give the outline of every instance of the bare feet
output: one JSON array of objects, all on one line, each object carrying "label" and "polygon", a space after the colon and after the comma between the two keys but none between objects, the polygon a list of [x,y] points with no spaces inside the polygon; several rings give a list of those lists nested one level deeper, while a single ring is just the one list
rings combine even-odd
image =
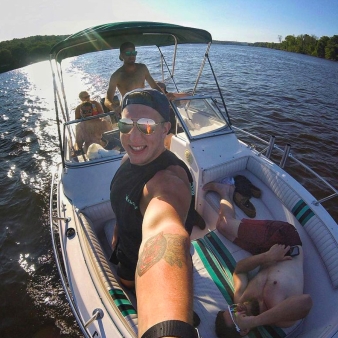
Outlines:
[{"label": "bare feet", "polygon": [[218,193],[222,199],[225,199],[230,201],[231,202],[232,202],[235,186],[233,185],[226,184],[214,182],[209,182],[203,186],[203,190],[206,191],[214,191]]}]

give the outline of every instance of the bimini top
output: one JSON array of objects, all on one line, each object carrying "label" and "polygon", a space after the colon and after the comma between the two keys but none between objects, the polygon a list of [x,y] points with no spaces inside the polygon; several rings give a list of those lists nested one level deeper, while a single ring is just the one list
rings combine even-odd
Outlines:
[{"label": "bimini top", "polygon": [[51,58],[55,58],[59,62],[66,58],[87,53],[111,49],[119,48],[121,44],[127,41],[131,42],[136,46],[167,46],[176,44],[201,43],[208,43],[212,41],[211,34],[205,30],[164,23],[150,22],[142,22],[122,22],[105,24],[85,29],[68,37],[59,43],[53,46],[50,52]]}]

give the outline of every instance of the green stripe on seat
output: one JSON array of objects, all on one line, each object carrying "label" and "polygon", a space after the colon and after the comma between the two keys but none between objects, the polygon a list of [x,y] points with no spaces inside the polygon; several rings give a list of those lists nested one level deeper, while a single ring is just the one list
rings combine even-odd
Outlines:
[{"label": "green stripe on seat", "polygon": [[220,263],[222,268],[223,268],[231,281],[233,284],[233,279],[232,275],[234,271],[236,265],[236,261],[234,259],[232,255],[220,239],[215,233],[216,232],[211,232],[204,236],[204,237],[207,241],[207,242],[210,246],[210,248]]},{"label": "green stripe on seat", "polygon": [[117,289],[111,289],[110,288],[109,293],[114,301],[115,304],[118,308],[124,317],[125,317],[132,314],[137,314],[136,310],[135,309],[124,293],[123,290]]},{"label": "green stripe on seat", "polygon": [[205,239],[199,239],[195,241],[191,241],[202,262],[207,271],[211,277],[213,281],[219,290],[222,294],[228,304],[232,304],[233,294],[233,285],[227,281],[228,277],[224,272],[224,270],[220,267],[219,263],[209,249],[205,244]]},{"label": "green stripe on seat", "polygon": [[292,212],[297,219],[301,224],[303,227],[314,215],[313,211],[309,208],[309,207],[303,200],[299,200],[296,204],[292,209]]},{"label": "green stripe on seat", "polygon": [[[214,231],[213,231],[204,236],[204,238],[193,241],[191,241],[202,262],[212,279],[222,294],[225,300],[229,304],[233,304],[233,294],[234,288],[232,275],[235,268],[236,262],[232,255]],[[251,338],[283,338],[287,336],[281,328],[274,326],[260,326],[250,331],[248,335]]]}]

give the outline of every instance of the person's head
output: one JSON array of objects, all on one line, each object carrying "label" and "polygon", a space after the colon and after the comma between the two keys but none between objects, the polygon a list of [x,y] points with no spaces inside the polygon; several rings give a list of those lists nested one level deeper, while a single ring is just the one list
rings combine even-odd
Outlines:
[{"label": "person's head", "polygon": [[124,42],[126,43],[121,44],[120,48],[120,52],[119,59],[125,63],[129,63],[130,64],[135,63],[137,52],[136,50],[135,52],[135,46],[133,43],[129,42]]},{"label": "person's head", "polygon": [[90,96],[87,91],[82,91],[79,93],[79,97],[81,101],[86,102],[84,101],[88,101],[90,100]]},{"label": "person's head", "polygon": [[154,89],[145,89],[143,88],[134,90],[125,94],[123,98],[121,106],[122,110],[122,117],[118,124],[120,131],[121,142],[129,157],[132,164],[143,165],[150,163],[154,160],[165,150],[164,143],[164,139],[170,128],[170,123],[169,102],[165,95]]},{"label": "person's head", "polygon": [[89,102],[85,102],[81,104],[80,109],[81,116],[84,118],[87,117],[92,116],[93,112],[93,108],[91,103]]},{"label": "person's head", "polygon": [[234,304],[230,306],[224,311],[219,311],[216,318],[215,325],[215,330],[217,337],[222,338],[227,338],[225,337],[234,338],[238,338],[244,336],[248,334],[249,330],[240,330],[236,322],[236,315],[240,313],[245,314],[249,316],[255,316],[260,313],[259,308],[259,304],[257,299],[251,299],[243,303]]}]

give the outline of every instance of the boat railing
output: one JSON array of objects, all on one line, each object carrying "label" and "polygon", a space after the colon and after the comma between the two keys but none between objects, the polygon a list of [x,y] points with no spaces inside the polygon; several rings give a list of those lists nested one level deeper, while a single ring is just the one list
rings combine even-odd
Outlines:
[{"label": "boat railing", "polygon": [[60,257],[57,240],[55,234],[54,226],[56,221],[60,222],[61,221],[68,223],[71,219],[70,218],[56,217],[53,215],[57,213],[56,212],[53,207],[53,196],[55,196],[56,176],[57,175],[56,170],[52,170],[52,176],[50,196],[50,202],[49,213],[51,232],[52,243],[56,264],[60,277],[61,282],[67,299],[72,311],[81,330],[85,338],[90,338],[92,337],[88,332],[86,328],[89,325],[95,320],[101,318],[100,314],[97,308],[93,314],[93,316],[86,322],[88,323],[83,323],[80,315],[78,312],[69,288],[68,282],[63,268],[62,261]]},{"label": "boat railing", "polygon": [[[338,196],[338,190],[334,187],[325,179],[320,175],[293,155],[290,150],[292,145],[288,144],[283,149],[275,144],[275,136],[271,136],[269,142],[243,129],[236,127],[232,125],[233,130],[237,133],[241,133],[260,142],[266,146],[259,151],[256,149],[259,155],[263,154],[266,157],[270,159],[273,150],[276,150],[282,157],[279,164],[280,168],[284,168],[288,159],[290,159],[299,165],[313,175],[322,182],[331,193],[331,194],[325,197],[318,200],[315,200],[311,203],[317,206],[318,205],[333,198]],[[256,145],[248,144],[248,147],[256,148]]]}]

